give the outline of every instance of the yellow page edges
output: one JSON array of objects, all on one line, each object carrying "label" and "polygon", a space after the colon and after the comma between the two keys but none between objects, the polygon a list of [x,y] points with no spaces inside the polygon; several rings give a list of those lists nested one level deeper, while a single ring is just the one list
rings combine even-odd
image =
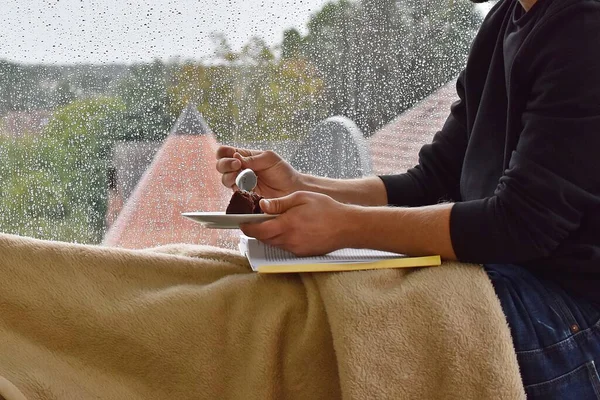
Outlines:
[{"label": "yellow page edges", "polygon": [[315,272],[335,272],[399,268],[426,267],[437,266],[441,265],[441,256],[426,256],[424,257],[412,257],[384,260],[372,262],[359,263],[323,263],[301,264],[278,264],[259,266],[257,272],[265,274],[284,273]]}]

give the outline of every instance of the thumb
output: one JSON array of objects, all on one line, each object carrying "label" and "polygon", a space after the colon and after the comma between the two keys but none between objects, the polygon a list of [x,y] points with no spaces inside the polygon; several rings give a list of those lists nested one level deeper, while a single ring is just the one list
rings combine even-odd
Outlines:
[{"label": "thumb", "polygon": [[243,156],[239,153],[235,153],[234,157],[241,161],[244,168],[249,168],[256,172],[267,169],[271,167],[279,161],[278,156],[273,152],[269,151],[265,151],[255,155]]},{"label": "thumb", "polygon": [[298,196],[294,196],[294,194],[282,197],[271,199],[262,199],[260,202],[260,206],[263,211],[268,214],[281,214],[296,206],[300,204],[298,200]]}]

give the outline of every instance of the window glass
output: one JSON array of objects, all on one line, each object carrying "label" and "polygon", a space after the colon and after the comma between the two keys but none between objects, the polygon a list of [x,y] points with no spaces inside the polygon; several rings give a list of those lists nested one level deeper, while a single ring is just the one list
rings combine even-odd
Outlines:
[{"label": "window glass", "polygon": [[[180,217],[182,211],[217,211],[226,208],[228,194],[222,194],[214,164],[214,149],[219,143],[278,151],[298,167],[309,172],[347,176],[382,173],[400,173],[416,162],[416,152],[441,126],[455,97],[453,81],[464,65],[469,46],[486,10],[466,0],[435,1],[411,0],[295,0],[283,2],[274,0],[132,1],[108,0],[3,0],[2,44],[0,59],[0,232],[45,239],[136,248],[181,241],[233,247],[235,232],[207,230]],[[331,116],[346,116],[360,131],[360,139],[352,138],[350,145],[364,150],[330,157],[317,153],[336,132],[315,127]],[[315,168],[310,155],[319,154],[319,164],[330,168]],[[344,161],[342,166],[334,166],[335,159]]]}]

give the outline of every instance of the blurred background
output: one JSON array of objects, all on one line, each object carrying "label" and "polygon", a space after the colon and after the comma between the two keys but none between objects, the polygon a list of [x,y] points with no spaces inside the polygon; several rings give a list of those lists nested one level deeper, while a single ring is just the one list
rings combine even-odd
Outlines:
[{"label": "blurred background", "polygon": [[[306,172],[320,173],[304,155],[335,145],[345,165],[328,168],[329,175],[340,178],[370,174],[400,173],[416,163],[418,149],[440,129],[455,98],[454,80],[463,67],[472,40],[489,7],[462,0],[286,0],[206,0],[134,1],[100,0],[4,0],[0,42],[0,232],[53,240],[137,248],[175,242],[187,242],[233,247],[235,232],[210,232],[179,217],[180,212],[224,210],[229,194],[220,189],[213,151],[219,143],[276,150]],[[315,129],[324,119],[342,115],[354,123],[361,137],[345,137],[334,129]],[[325,157],[319,163],[336,162]]]}]

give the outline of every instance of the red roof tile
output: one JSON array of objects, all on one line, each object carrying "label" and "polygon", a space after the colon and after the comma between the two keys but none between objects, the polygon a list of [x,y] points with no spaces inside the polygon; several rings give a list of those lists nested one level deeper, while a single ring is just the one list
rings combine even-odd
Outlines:
[{"label": "red roof tile", "polygon": [[442,87],[382,128],[368,140],[368,144],[372,160],[373,173],[380,175],[402,173],[416,165],[418,161],[418,152],[424,144],[430,143],[435,132],[441,129],[449,114],[451,104],[458,99],[455,88],[456,81],[452,81]]},{"label": "red roof tile", "polygon": [[207,229],[181,216],[181,212],[196,211],[217,211],[226,209],[231,192],[223,187],[220,181],[220,176],[215,169],[215,155],[217,144],[213,134],[189,135],[171,134],[167,138],[125,205],[122,211],[103,239],[105,245],[129,248],[145,248],[174,243],[183,243],[202,244],[233,248],[238,244],[238,231],[228,231]]}]

